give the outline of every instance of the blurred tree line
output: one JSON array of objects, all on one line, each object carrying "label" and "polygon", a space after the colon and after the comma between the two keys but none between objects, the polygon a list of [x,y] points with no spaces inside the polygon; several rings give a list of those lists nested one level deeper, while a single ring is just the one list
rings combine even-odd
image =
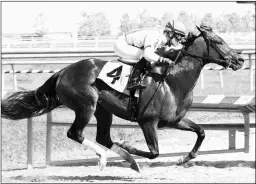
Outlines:
[{"label": "blurred tree line", "polygon": [[80,26],[78,31],[78,35],[83,36],[103,36],[110,35],[111,33],[111,25],[104,13],[101,12],[99,13],[92,14],[82,13],[82,21],[81,26]]},{"label": "blurred tree line", "polygon": [[39,13],[36,18],[35,23],[34,22],[33,26],[35,29],[35,33],[36,33],[41,36],[42,36],[48,32],[47,26],[45,26],[45,17],[43,13]]},{"label": "blurred tree line", "polygon": [[137,18],[131,19],[127,13],[123,14],[121,20],[120,31],[125,33],[133,29],[141,28],[146,27],[151,27],[151,28],[159,26],[164,26],[168,20],[179,20],[183,22],[186,27],[188,31],[192,31],[195,29],[195,25],[199,25],[202,22],[206,23],[212,27],[216,32],[226,33],[235,32],[250,32],[255,31],[255,13],[251,12],[247,12],[245,15],[241,16],[236,13],[227,14],[223,14],[219,16],[213,16],[212,13],[206,13],[201,20],[198,20],[196,16],[188,13],[184,11],[180,11],[176,17],[171,13],[164,13],[161,19],[151,16],[147,10],[145,10],[141,14],[136,17]]},{"label": "blurred tree line", "polygon": [[[223,14],[219,16],[213,16],[212,13],[207,13],[199,20],[194,14],[188,13],[184,11],[180,11],[178,15],[174,15],[170,12],[171,13],[163,13],[162,18],[153,17],[148,10],[144,9],[144,11],[136,16],[137,17],[131,18],[128,13],[124,13],[120,19],[119,34],[125,33],[133,29],[144,28],[150,28],[163,27],[167,21],[172,20],[181,20],[185,25],[188,31],[192,31],[196,29],[194,25],[198,25],[202,22],[206,23],[212,27],[216,32],[226,33],[237,32],[250,32],[255,31],[255,12],[247,12],[245,15],[241,16],[237,13]],[[80,15],[82,16],[77,32],[79,36],[107,36],[112,35],[111,30],[111,23],[103,12],[88,14],[84,12]],[[37,18],[34,26],[36,29],[36,33],[40,33],[40,36],[48,32],[44,25],[44,18],[43,14],[39,14]]]}]

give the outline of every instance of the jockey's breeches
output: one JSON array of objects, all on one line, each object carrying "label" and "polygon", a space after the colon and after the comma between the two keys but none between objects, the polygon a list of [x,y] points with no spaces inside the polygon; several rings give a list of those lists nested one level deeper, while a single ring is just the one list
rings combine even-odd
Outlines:
[{"label": "jockey's breeches", "polygon": [[144,50],[141,49],[134,46],[132,46],[127,43],[125,35],[121,36],[116,40],[114,47],[114,52],[120,57],[124,59],[131,60],[137,60],[139,61],[143,56]]}]

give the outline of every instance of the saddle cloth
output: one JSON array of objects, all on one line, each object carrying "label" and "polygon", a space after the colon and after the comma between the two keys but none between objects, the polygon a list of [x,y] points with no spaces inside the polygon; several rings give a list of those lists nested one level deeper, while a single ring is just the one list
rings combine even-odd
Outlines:
[{"label": "saddle cloth", "polygon": [[102,80],[108,85],[115,90],[119,92],[124,93],[128,95],[130,94],[129,90],[126,89],[126,85],[127,85],[132,68],[132,66],[118,62],[114,61],[110,61],[105,64],[98,77],[97,78]]}]

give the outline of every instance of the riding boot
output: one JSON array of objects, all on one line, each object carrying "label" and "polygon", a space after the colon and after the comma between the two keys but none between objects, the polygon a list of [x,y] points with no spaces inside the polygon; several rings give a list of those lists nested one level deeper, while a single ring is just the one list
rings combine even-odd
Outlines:
[{"label": "riding boot", "polygon": [[141,75],[145,67],[146,62],[145,59],[140,60],[137,64],[136,64],[130,77],[129,81],[127,85],[127,89],[130,90],[139,89],[143,89],[147,87],[142,83],[141,79]]}]

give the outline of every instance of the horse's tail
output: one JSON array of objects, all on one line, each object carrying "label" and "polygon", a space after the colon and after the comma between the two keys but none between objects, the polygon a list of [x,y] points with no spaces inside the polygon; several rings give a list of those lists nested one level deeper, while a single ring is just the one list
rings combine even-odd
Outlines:
[{"label": "horse's tail", "polygon": [[1,116],[2,118],[15,120],[33,117],[35,116],[39,116],[43,114],[51,111],[55,108],[61,105],[56,94],[56,82],[59,77],[60,73],[60,71],[53,75],[40,87],[35,90],[31,91],[21,91],[13,93],[13,94],[6,99],[2,99],[1,110]]}]

